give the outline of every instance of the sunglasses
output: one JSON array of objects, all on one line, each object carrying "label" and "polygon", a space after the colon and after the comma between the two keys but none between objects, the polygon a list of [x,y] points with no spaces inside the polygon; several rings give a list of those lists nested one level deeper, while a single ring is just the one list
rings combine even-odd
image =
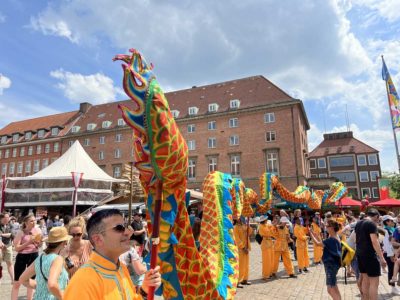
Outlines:
[{"label": "sunglasses", "polygon": [[82,233],[71,233],[70,235],[73,237],[81,237],[82,235]]},{"label": "sunglasses", "polygon": [[[111,229],[118,233],[124,233],[126,229],[131,230],[131,226],[127,224],[126,225],[124,224],[118,224],[113,227],[108,229]],[[104,231],[103,231],[104,233],[107,229]]]}]

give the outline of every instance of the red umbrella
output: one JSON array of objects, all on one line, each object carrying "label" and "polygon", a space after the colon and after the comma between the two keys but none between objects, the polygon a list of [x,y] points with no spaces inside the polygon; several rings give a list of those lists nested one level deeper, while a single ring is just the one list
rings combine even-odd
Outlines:
[{"label": "red umbrella", "polygon": [[372,202],[368,205],[370,206],[391,207],[400,207],[400,200],[391,198],[387,198],[379,201],[373,202]]},{"label": "red umbrella", "polygon": [[344,207],[346,206],[361,207],[361,202],[353,199],[349,197],[345,197],[335,202],[335,206]]}]

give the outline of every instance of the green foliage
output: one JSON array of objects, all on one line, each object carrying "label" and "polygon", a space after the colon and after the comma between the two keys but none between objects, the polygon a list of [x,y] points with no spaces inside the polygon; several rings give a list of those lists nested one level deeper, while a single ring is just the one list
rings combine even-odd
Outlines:
[{"label": "green foliage", "polygon": [[399,199],[400,195],[400,175],[399,174],[392,176],[390,179],[389,188],[390,186],[390,197],[392,197],[398,199]]}]

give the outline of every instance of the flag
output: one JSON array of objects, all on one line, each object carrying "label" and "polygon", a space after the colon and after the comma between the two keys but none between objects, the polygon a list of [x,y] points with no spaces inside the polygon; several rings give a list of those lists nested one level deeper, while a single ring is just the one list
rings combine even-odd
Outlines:
[{"label": "flag", "polygon": [[390,179],[388,178],[378,178],[378,182],[379,190],[380,200],[386,199],[389,198],[390,189],[389,187]]},{"label": "flag", "polygon": [[395,129],[400,128],[400,104],[399,97],[396,90],[388,70],[384,60],[382,56],[382,79],[385,80],[387,89],[389,104],[390,114],[391,112],[392,123],[393,129]]}]

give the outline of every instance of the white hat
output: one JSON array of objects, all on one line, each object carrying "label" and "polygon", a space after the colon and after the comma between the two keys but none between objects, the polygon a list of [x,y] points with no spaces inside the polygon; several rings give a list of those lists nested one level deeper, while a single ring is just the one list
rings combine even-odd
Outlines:
[{"label": "white hat", "polygon": [[259,220],[260,223],[267,220],[268,218],[266,216],[262,215]]},{"label": "white hat", "polygon": [[396,219],[389,215],[384,215],[382,218],[382,220],[383,222],[388,220],[392,220],[392,221],[396,222]]},{"label": "white hat", "polygon": [[290,225],[290,223],[289,219],[285,216],[284,216],[280,218],[280,223],[289,223]]}]

